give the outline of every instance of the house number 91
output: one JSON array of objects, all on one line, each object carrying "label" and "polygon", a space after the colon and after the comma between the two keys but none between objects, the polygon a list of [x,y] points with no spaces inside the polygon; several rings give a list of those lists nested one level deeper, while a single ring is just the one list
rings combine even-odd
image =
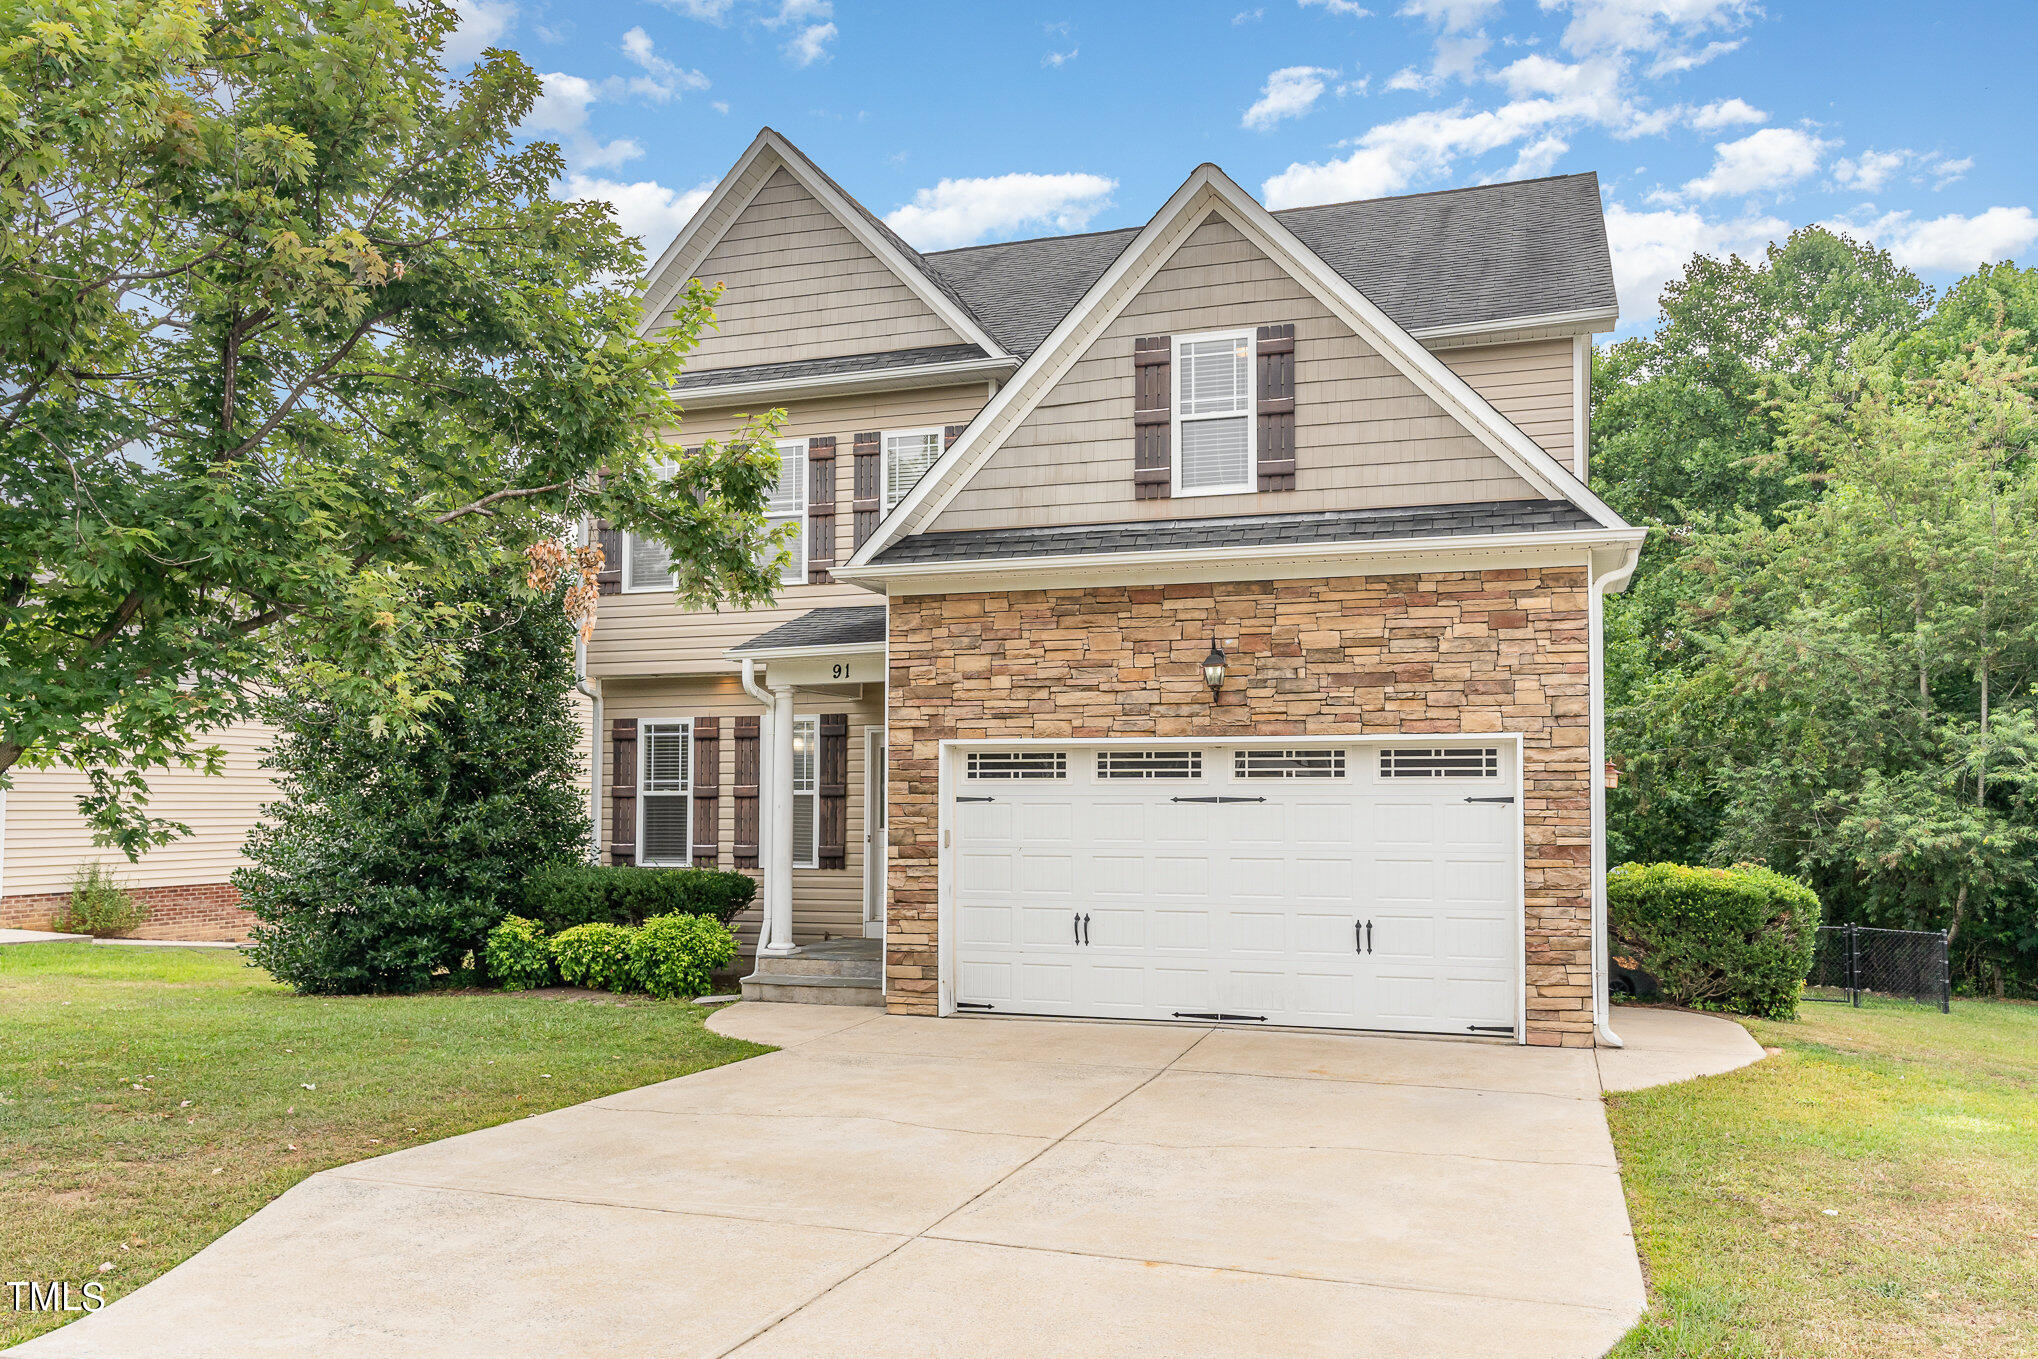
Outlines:
[{"label": "house number 91", "polygon": [[850,678],[851,666],[847,663],[837,663],[832,666],[831,675],[832,679],[843,680]]}]

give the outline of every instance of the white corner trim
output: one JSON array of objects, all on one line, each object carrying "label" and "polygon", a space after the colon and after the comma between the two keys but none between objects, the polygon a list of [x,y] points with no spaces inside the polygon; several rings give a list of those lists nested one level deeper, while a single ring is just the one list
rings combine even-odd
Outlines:
[{"label": "white corner trim", "polygon": [[1581,333],[1573,339],[1573,470],[1578,479],[1589,484],[1589,455],[1590,449],[1589,406],[1593,347],[1590,335]]},{"label": "white corner trim", "polygon": [[648,327],[683,285],[686,275],[674,267],[700,243],[710,250],[715,241],[698,242],[695,237],[732,186],[740,181],[763,155],[771,155],[794,179],[965,341],[975,343],[993,357],[1010,357],[1004,348],[886,237],[872,227],[868,218],[806,156],[768,125],[763,129],[647,275],[645,317],[640,326]]},{"label": "white corner trim", "polygon": [[959,493],[1027,413],[1079,359],[1083,349],[1161,267],[1210,210],[1216,210],[1262,252],[1311,290],[1339,319],[1390,359],[1410,380],[1544,497],[1572,501],[1610,530],[1628,526],[1569,469],[1512,424],[1466,382],[1335,271],[1213,164],[1199,166],[1026,362],[951,449],[851,558],[850,568],[866,567],[889,543],[923,528]]}]

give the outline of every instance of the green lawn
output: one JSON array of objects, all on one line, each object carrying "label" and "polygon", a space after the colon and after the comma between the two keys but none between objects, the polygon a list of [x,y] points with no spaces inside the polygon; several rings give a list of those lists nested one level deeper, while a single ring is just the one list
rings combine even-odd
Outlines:
[{"label": "green lawn", "polygon": [[[122,949],[65,943],[0,947],[0,1280],[102,1280],[110,1301],[169,1269],[314,1171],[722,1064],[767,1050],[707,1032],[704,1008],[689,1003],[488,993],[345,999],[296,997],[229,951]],[[0,1348],[52,1327],[59,1318],[0,1308]]]},{"label": "green lawn", "polygon": [[1798,1023],[1746,1022],[1759,1041],[1782,1052],[1738,1073],[1609,1098],[1609,1114],[1652,1296],[1652,1314],[1614,1353],[1630,1359],[1857,1356],[1998,1356],[2038,1354],[2038,1005],[1956,1001],[1950,1016],[1916,1006],[1807,1004]]}]

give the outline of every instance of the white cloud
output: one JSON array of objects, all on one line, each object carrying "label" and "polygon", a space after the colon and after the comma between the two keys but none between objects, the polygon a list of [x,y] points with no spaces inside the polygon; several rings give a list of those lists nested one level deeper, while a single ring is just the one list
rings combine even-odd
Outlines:
[{"label": "white cloud", "polygon": [[[1539,0],[1544,11],[1567,10],[1572,16],[1561,41],[1572,53],[1617,52],[1642,52],[1668,55],[1674,60],[1685,58],[1689,45],[1711,31],[1733,31],[1762,14],[1758,0]],[[1701,54],[1690,65],[1712,58]]]},{"label": "white cloud", "polygon": [[734,4],[734,0],[656,0],[663,6],[690,18],[716,24],[725,22]]},{"label": "white cloud", "polygon": [[1506,180],[1537,178],[1549,174],[1556,163],[1569,149],[1569,143],[1556,135],[1548,135],[1525,147],[1520,151],[1515,161],[1499,178]]},{"label": "white cloud", "polygon": [[1258,7],[1248,11],[1242,11],[1235,15],[1231,22],[1235,26],[1242,25],[1260,20],[1264,17],[1264,7]]},{"label": "white cloud", "polygon": [[568,175],[565,184],[566,196],[573,200],[606,200],[613,205],[623,231],[640,239],[648,262],[656,259],[713,190],[711,182],[688,190],[672,190],[654,181],[624,182],[574,173]]},{"label": "white cloud", "polygon": [[559,143],[571,170],[612,168],[644,154],[641,146],[629,137],[601,143],[587,131],[588,108],[603,98],[603,88],[581,77],[557,72],[543,75],[541,92],[523,126],[528,131],[552,135]]},{"label": "white cloud", "polygon": [[1110,206],[1110,196],[1118,181],[1087,173],[1034,174],[1014,173],[995,177],[941,180],[935,187],[919,190],[912,201],[888,214],[885,222],[920,249],[934,250],[970,244],[1023,227],[1044,227],[1059,232],[1081,231],[1097,213]]},{"label": "white cloud", "polygon": [[1654,79],[1681,73],[1708,63],[1721,56],[1729,54],[1743,45],[1743,40],[1736,39],[1731,41],[1714,41],[1701,48],[1667,51],[1658,56],[1648,67],[1647,74]]},{"label": "white cloud", "polygon": [[785,47],[786,55],[798,66],[809,66],[829,56],[827,45],[838,35],[835,23],[827,22],[808,26],[795,35]]},{"label": "white cloud", "polygon": [[1078,56],[1079,49],[1073,47],[1065,52],[1050,51],[1042,59],[1042,66],[1058,69]]},{"label": "white cloud", "polygon": [[518,6],[511,0],[453,0],[453,6],[459,16],[459,22],[445,40],[441,59],[451,71],[474,63],[485,48],[498,45],[513,26],[518,14]]},{"label": "white cloud", "polygon": [[1833,166],[1834,179],[1841,187],[1871,193],[1879,191],[1908,160],[1911,153],[1903,150],[1884,152],[1871,149],[1856,157],[1836,160]]},{"label": "white cloud", "polygon": [[628,57],[647,73],[631,80],[629,87],[632,92],[655,102],[666,102],[683,90],[697,91],[709,88],[711,82],[700,71],[682,68],[658,54],[649,35],[641,26],[632,28],[623,35],[621,48]]},{"label": "white cloud", "polygon": [[1404,67],[1389,77],[1385,84],[1385,88],[1392,91],[1411,91],[1422,92],[1432,88],[1434,83],[1430,78],[1412,67]]},{"label": "white cloud", "polygon": [[1918,222],[1908,211],[1892,212],[1867,222],[1838,221],[1831,224],[1836,228],[1868,239],[1888,251],[1897,263],[1911,269],[1964,273],[1981,265],[2015,257],[2038,241],[2038,216],[2030,208],[1997,206],[1971,216],[1952,214]]},{"label": "white cloud", "polygon": [[1716,160],[1707,174],[1684,184],[1685,195],[1707,198],[1745,195],[1780,189],[1816,173],[1826,152],[1839,143],[1820,139],[1801,129],[1765,128],[1737,141],[1715,144]]},{"label": "white cloud", "polygon": [[1293,66],[1274,70],[1268,77],[1258,100],[1247,109],[1242,118],[1242,127],[1267,132],[1283,119],[1300,117],[1308,113],[1329,87],[1327,82],[1338,75],[1334,69],[1311,66]]},{"label": "white cloud", "polygon": [[1935,158],[1929,170],[1935,176],[1934,189],[1943,188],[1965,176],[1975,163],[1974,157],[1970,156],[1958,159]]},{"label": "white cloud", "polygon": [[1737,125],[1765,123],[1768,119],[1768,114],[1753,107],[1739,97],[1725,100],[1714,101],[1694,110],[1690,117],[1691,125],[1699,131],[1710,132]]},{"label": "white cloud", "polygon": [[1430,20],[1444,30],[1456,32],[1469,30],[1486,19],[1489,15],[1500,7],[1502,0],[1408,0],[1397,12],[1400,16]]},{"label": "white cloud", "polygon": [[1332,14],[1355,18],[1369,17],[1372,11],[1350,0],[1297,0],[1302,8],[1319,7]]},{"label": "white cloud", "polygon": [[1748,217],[1714,221],[1689,208],[1636,212],[1616,203],[1607,210],[1606,221],[1615,282],[1626,327],[1644,324],[1658,313],[1658,295],[1666,282],[1680,275],[1687,262],[1696,254],[1757,254],[1771,242],[1787,238],[1791,224],[1775,217]]}]

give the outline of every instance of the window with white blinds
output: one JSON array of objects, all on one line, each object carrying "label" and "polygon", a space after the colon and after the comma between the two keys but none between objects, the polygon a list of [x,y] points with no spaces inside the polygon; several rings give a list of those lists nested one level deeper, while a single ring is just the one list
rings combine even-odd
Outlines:
[{"label": "window with white blinds", "polygon": [[1174,494],[1232,493],[1253,490],[1253,338],[1250,330],[1182,337],[1175,343]]},{"label": "window with white blinds", "polygon": [[767,549],[767,558],[782,553],[779,576],[782,584],[803,584],[807,576],[807,445],[805,439],[779,442],[780,473],[767,501],[765,517],[767,531],[774,532],[784,525],[792,525],[795,531],[785,544],[774,543]]},{"label": "window with white blinds", "polygon": [[888,512],[907,494],[939,457],[942,451],[943,431],[936,429],[885,433],[883,443],[885,507]]},{"label": "window with white blinds", "polygon": [[641,722],[639,729],[639,827],[637,861],[644,865],[683,866],[690,864],[691,766],[691,721]]},{"label": "window with white blinds", "polygon": [[818,867],[818,717],[809,716],[795,718],[793,738],[793,866],[799,868]]}]

